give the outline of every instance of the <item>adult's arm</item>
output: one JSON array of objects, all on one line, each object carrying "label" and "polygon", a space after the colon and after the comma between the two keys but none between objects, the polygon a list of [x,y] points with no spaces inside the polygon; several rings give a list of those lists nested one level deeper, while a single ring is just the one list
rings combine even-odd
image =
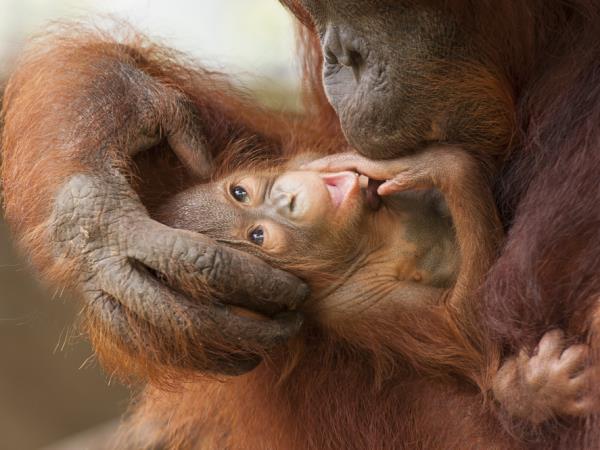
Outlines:
[{"label": "adult's arm", "polygon": [[[103,359],[118,369],[150,371],[153,366],[238,374],[253,368],[268,349],[296,333],[302,320],[293,309],[308,294],[304,283],[289,274],[274,269],[257,258],[224,247],[201,235],[169,228],[151,219],[132,186],[133,172],[132,157],[165,140],[184,165],[195,169],[195,176],[209,176],[215,156],[232,140],[259,142],[266,149],[284,145],[286,122],[257,108],[220,75],[177,62],[178,56],[135,35],[124,43],[101,34],[72,27],[33,41],[7,85],[2,112],[3,183],[6,218],[37,269],[56,286],[76,289],[84,299],[88,328]],[[267,316],[264,320],[234,313],[232,306],[250,309]]]}]

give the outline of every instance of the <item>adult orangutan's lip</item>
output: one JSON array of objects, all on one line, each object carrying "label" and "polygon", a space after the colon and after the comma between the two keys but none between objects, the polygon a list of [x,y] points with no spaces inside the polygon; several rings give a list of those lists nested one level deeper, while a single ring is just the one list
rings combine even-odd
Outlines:
[{"label": "adult orangutan's lip", "polygon": [[347,172],[331,173],[326,173],[321,175],[322,178],[328,190],[334,207],[338,208],[350,194],[359,190],[359,181],[358,176],[355,172],[345,171]]}]

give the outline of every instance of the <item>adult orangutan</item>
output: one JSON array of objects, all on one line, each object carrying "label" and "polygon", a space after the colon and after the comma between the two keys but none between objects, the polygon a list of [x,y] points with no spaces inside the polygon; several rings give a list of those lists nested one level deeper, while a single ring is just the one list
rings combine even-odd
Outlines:
[{"label": "adult orangutan", "polygon": [[[305,326],[289,346],[279,346],[255,372],[225,380],[198,379],[183,381],[171,380],[171,390],[149,385],[133,418],[144,431],[151,427],[154,440],[175,448],[286,449],[388,448],[397,449],[527,448],[522,441],[507,434],[473,385],[486,376],[486,355],[481,353],[481,335],[473,326],[476,297],[472,295],[493,259],[501,233],[490,190],[471,156],[459,148],[438,147],[396,160],[375,163],[348,153],[324,165],[350,167],[370,176],[389,180],[377,189],[385,197],[376,202],[371,188],[361,187],[357,172],[320,173],[298,169],[296,160],[282,166],[239,170],[211,183],[192,187],[159,204],[152,215],[169,225],[205,234],[223,243],[266,259],[271,264],[299,275],[310,285],[312,295],[300,308],[305,314]],[[508,362],[495,377],[494,392],[504,407],[537,424],[554,415],[588,414],[595,398],[586,395],[585,386],[595,374],[592,368],[583,370],[587,349],[580,344],[564,348],[560,332],[555,330],[545,335],[534,358],[523,354],[516,363]],[[257,314],[235,308],[236,314]],[[310,167],[325,167],[321,160]],[[128,431],[136,436],[137,426]]]},{"label": "adult orangutan", "polygon": [[[129,348],[128,358],[115,358],[123,372],[135,371],[159,378],[172,370],[241,373],[257,365],[259,355],[298,332],[300,318],[293,311],[307,292],[297,280],[255,259],[184,231],[170,229],[151,221],[131,185],[132,157],[144,161],[134,181],[152,180],[167,192],[181,188],[172,183],[181,170],[169,160],[162,137],[183,162],[202,169],[198,175],[210,172],[210,162],[228,142],[238,142],[238,152],[251,158],[303,146],[327,153],[344,145],[337,119],[348,141],[367,157],[398,156],[437,143],[457,144],[472,153],[490,179],[501,169],[496,196],[508,234],[508,242],[484,284],[480,324],[510,353],[537,342],[546,330],[559,325],[569,337],[586,335],[593,327],[593,307],[599,292],[598,228],[600,188],[594,181],[599,165],[597,130],[598,117],[597,54],[598,6],[590,0],[513,2],[329,0],[289,3],[291,8],[307,27],[305,65],[311,93],[305,118],[282,118],[260,110],[216,75],[177,64],[169,53],[142,42],[120,45],[73,31],[38,43],[9,82],[3,113],[4,188],[7,218],[40,269],[57,282],[76,286],[86,298],[98,349],[106,355]],[[540,445],[591,448],[599,446],[595,417],[584,423],[570,423],[539,439]],[[221,306],[224,302],[264,312],[271,320],[242,317]],[[326,55],[323,92],[320,76],[321,58],[318,37]],[[449,427],[445,417],[427,417]],[[204,301],[194,301],[192,294],[202,291]],[[146,344],[141,354],[135,345],[141,338]],[[141,199],[152,198],[138,189]]]}]

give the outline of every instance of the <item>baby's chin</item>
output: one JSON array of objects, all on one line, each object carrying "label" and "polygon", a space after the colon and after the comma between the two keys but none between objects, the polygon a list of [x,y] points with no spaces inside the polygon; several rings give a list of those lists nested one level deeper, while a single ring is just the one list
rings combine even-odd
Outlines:
[{"label": "baby's chin", "polygon": [[367,202],[367,194],[364,189],[360,189],[355,196],[347,199],[342,208],[337,211],[331,221],[331,227],[336,230],[341,234],[354,236],[358,239],[357,233],[365,233],[363,225],[366,219],[376,213],[369,206]]}]

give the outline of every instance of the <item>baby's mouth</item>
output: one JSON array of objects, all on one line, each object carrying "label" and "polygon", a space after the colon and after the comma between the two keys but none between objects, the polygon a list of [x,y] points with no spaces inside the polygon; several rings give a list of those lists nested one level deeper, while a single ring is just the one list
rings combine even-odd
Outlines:
[{"label": "baby's mouth", "polygon": [[351,195],[359,191],[359,176],[354,172],[345,171],[347,172],[343,172],[328,174],[329,173],[323,174],[321,176],[330,195],[334,207],[337,208]]},{"label": "baby's mouth", "polygon": [[369,178],[368,180],[367,187],[365,191],[366,202],[370,209],[377,211],[381,205],[381,198],[377,192],[378,187],[384,182],[382,181]]}]

